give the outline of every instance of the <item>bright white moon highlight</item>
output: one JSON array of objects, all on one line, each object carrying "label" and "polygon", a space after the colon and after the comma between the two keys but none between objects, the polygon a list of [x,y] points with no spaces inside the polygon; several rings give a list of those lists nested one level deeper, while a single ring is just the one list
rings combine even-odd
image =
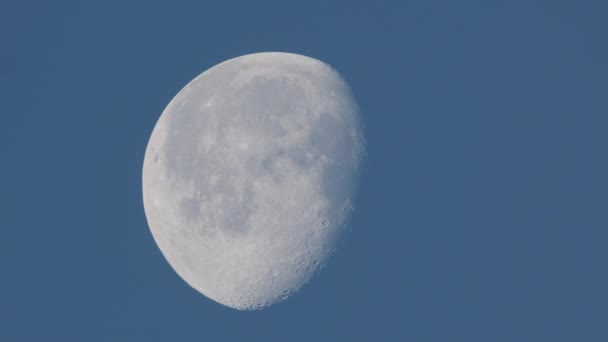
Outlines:
[{"label": "bright white moon highlight", "polygon": [[348,86],[336,71],[320,61],[300,55],[284,53],[257,53],[228,60],[202,73],[182,89],[164,110],[153,131],[146,150],[143,168],[143,200],[149,227],[158,246],[174,270],[191,286],[214,301],[239,310],[259,309],[285,299],[306,283],[327,259],[351,212],[360,163],[364,154],[364,140],[358,109]]}]

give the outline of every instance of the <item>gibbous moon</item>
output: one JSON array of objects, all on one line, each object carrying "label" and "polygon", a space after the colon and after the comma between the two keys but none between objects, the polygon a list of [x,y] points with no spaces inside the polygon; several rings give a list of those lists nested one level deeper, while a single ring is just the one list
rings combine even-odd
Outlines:
[{"label": "gibbous moon", "polygon": [[228,60],[202,73],[183,88],[167,106],[155,126],[146,149],[143,167],[143,199],[147,220],[154,239],[166,259],[181,278],[205,296],[226,306],[241,310],[259,309],[284,300],[306,283],[327,260],[352,211],[360,164],[364,155],[364,138],[357,105],[348,86],[338,73],[325,63],[308,57],[287,53],[256,53]]}]

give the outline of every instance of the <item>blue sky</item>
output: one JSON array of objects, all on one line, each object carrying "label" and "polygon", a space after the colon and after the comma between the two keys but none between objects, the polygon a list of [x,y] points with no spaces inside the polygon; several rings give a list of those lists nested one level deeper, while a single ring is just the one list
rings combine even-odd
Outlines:
[{"label": "blue sky", "polygon": [[[167,1],[91,2],[5,1],[0,4],[0,88],[2,107],[0,130],[0,270],[0,340],[13,341],[463,341],[607,341],[608,180],[608,100],[607,5],[602,1],[418,1],[375,1]],[[351,230],[324,271],[292,299],[260,312],[239,312],[218,305],[188,287],[167,264],[152,239],[146,223],[141,196],[141,170],[145,148],[153,126],[167,103],[188,81],[206,69],[228,58],[260,51],[294,52],[321,59],[338,69],[351,86],[362,109],[368,143],[368,157]]]}]

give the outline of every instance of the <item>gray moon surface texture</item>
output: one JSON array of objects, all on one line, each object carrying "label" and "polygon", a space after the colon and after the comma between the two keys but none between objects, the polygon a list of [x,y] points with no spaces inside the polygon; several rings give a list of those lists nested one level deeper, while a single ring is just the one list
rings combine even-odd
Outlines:
[{"label": "gray moon surface texture", "polygon": [[359,180],[360,166],[365,154],[365,142],[359,111],[349,87],[337,72],[321,61],[296,54],[271,52],[251,54],[231,59],[209,69],[187,84],[171,101],[158,120],[147,145],[143,167],[143,199],[147,221],[155,241],[170,265],[190,286],[209,298],[226,306],[241,310],[260,309],[281,301],[298,291],[323,266],[348,222]]}]

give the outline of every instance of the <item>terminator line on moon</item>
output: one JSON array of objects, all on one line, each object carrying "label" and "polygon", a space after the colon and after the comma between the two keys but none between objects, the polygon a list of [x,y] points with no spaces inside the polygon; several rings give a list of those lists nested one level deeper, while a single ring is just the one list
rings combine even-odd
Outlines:
[{"label": "terminator line on moon", "polygon": [[259,309],[281,301],[297,291],[326,262],[351,213],[365,144],[358,108],[348,86],[336,71],[326,64],[315,59],[290,53],[258,53],[235,58],[215,66],[198,76],[181,90],[163,112],[153,131],[146,150],[143,168],[143,202],[148,223],[156,243],[171,266],[188,284],[212,300],[239,310]]}]

